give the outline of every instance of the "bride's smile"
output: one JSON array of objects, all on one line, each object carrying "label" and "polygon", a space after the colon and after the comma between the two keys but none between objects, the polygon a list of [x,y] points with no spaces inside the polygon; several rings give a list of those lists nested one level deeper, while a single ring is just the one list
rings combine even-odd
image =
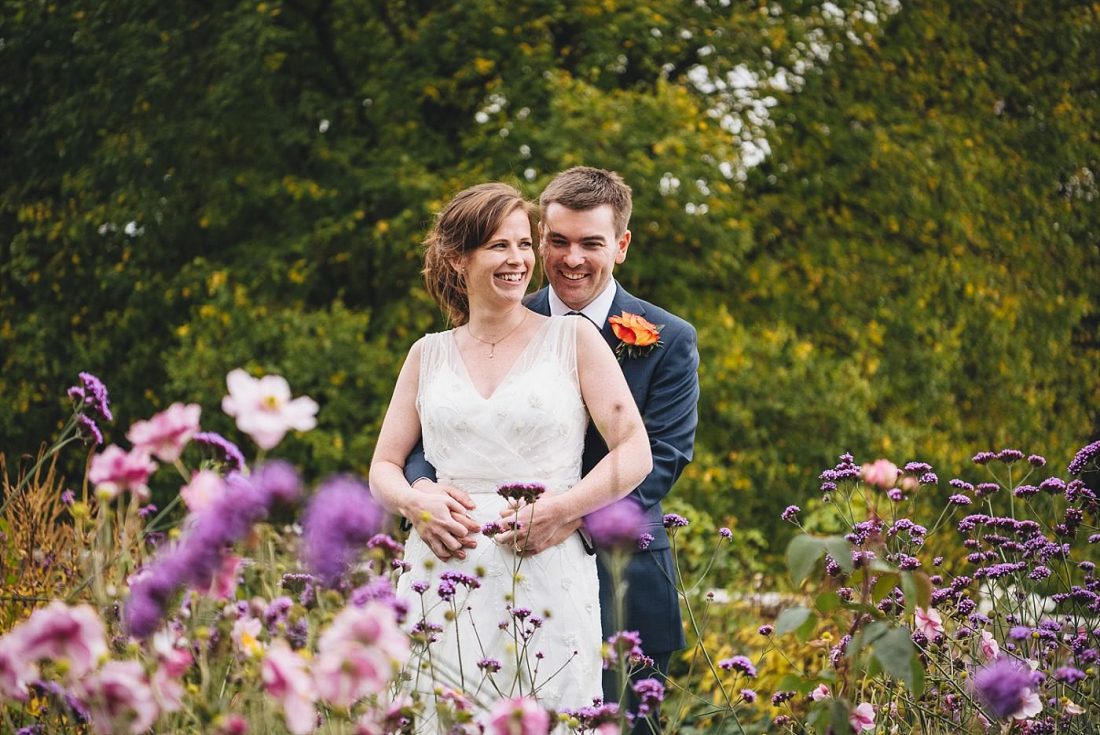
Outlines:
[{"label": "bride's smile", "polygon": [[518,302],[526,292],[533,271],[535,259],[531,224],[527,214],[523,209],[516,209],[505,218],[498,229],[479,247],[466,253],[460,266],[464,271],[471,311],[476,312],[482,306],[488,306],[503,300]]}]

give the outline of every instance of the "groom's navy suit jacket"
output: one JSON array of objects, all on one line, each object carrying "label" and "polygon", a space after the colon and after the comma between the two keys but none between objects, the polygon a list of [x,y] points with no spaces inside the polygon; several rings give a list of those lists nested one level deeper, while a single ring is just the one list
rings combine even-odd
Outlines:
[{"label": "groom's navy suit jacket", "polygon": [[[691,324],[663,309],[629,294],[618,284],[609,317],[631,312],[663,327],[660,336],[662,346],[639,358],[623,357],[619,364],[646,426],[652,451],[653,469],[644,481],[629,495],[640,504],[645,514],[645,525],[640,531],[654,537],[646,550],[637,550],[627,567],[626,620],[619,627],[640,632],[643,650],[652,655],[677,650],[685,644],[669,541],[663,523],[663,511],[661,503],[692,457],[699,395],[697,336]],[[585,441],[582,474],[587,474],[607,453],[607,447],[594,425],[590,425]],[[603,563],[599,565],[604,635],[613,634],[611,580]],[[525,303],[534,312],[550,315],[548,288],[533,293]],[[619,342],[607,321],[601,331],[612,350]]]},{"label": "groom's navy suit jacket", "polygon": [[[653,469],[644,481],[629,495],[639,503],[645,514],[645,525],[638,533],[649,533],[653,538],[647,549],[636,551],[626,569],[626,620],[617,628],[639,631],[643,648],[649,656],[681,649],[685,643],[669,541],[663,523],[663,511],[661,503],[692,457],[699,394],[697,336],[692,324],[652,304],[633,297],[618,284],[609,317],[625,312],[635,314],[663,327],[660,335],[662,346],[638,358],[623,357],[619,364],[646,426],[652,450]],[[587,474],[609,451],[594,425],[589,427],[585,442],[581,474]],[[605,637],[615,632],[610,576],[602,562],[599,566],[602,620]],[[436,476],[419,445],[406,462],[405,475],[410,480]],[[544,315],[550,315],[548,291],[545,287],[524,300],[528,308]],[[602,326],[602,335],[613,349],[618,343],[609,322]]]}]

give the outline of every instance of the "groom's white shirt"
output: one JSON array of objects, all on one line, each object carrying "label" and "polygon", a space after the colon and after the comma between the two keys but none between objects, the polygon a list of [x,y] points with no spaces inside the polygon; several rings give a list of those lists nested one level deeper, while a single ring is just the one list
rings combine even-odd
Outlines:
[{"label": "groom's white shirt", "polygon": [[[609,279],[605,288],[596,298],[580,311],[586,317],[595,324],[598,328],[602,329],[607,320],[615,295],[617,286],[614,279]],[[551,317],[564,315],[574,310],[565,304],[556,293],[552,286],[548,286],[548,299]]]}]

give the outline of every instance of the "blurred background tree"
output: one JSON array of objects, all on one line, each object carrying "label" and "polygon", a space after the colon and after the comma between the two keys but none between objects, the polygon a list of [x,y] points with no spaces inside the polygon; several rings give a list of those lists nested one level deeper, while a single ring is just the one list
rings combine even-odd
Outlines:
[{"label": "blurred background tree", "polygon": [[417,1],[287,0],[283,2],[12,2],[0,12],[0,450],[17,457],[57,429],[65,388],[86,368],[108,382],[120,421],[107,438],[120,442],[128,425],[176,400],[201,402],[207,427],[240,438],[218,408],[227,371],[277,372],[321,403],[319,430],[289,440],[279,451],[317,471],[364,470],[403,353],[419,334],[446,326],[421,287],[419,242],[435,210],[461,187],[489,179],[509,180],[534,197],[556,171],[581,163],[619,170],[635,190],[634,246],[617,275],[627,288],[692,319],[700,331],[702,401],[696,460],[675,491],[679,502],[767,539],[780,533],[779,510],[815,494],[815,475],[841,452],[931,462],[945,474],[960,471],[975,450],[1014,444],[1064,465],[1077,447],[1100,434],[1100,206],[1100,9],[1084,2],[977,2],[646,0]]}]

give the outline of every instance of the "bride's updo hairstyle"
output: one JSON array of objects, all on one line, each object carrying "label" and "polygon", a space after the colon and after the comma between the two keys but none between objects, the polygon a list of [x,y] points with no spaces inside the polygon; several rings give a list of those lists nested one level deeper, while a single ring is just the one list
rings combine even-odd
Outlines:
[{"label": "bride's updo hairstyle", "polygon": [[522,209],[533,223],[534,207],[512,186],[501,183],[486,183],[467,188],[455,196],[438,215],[424,242],[426,252],[423,272],[427,290],[453,325],[460,326],[469,320],[468,295],[462,267],[463,255],[480,247],[499,229],[505,219],[516,209]]}]

